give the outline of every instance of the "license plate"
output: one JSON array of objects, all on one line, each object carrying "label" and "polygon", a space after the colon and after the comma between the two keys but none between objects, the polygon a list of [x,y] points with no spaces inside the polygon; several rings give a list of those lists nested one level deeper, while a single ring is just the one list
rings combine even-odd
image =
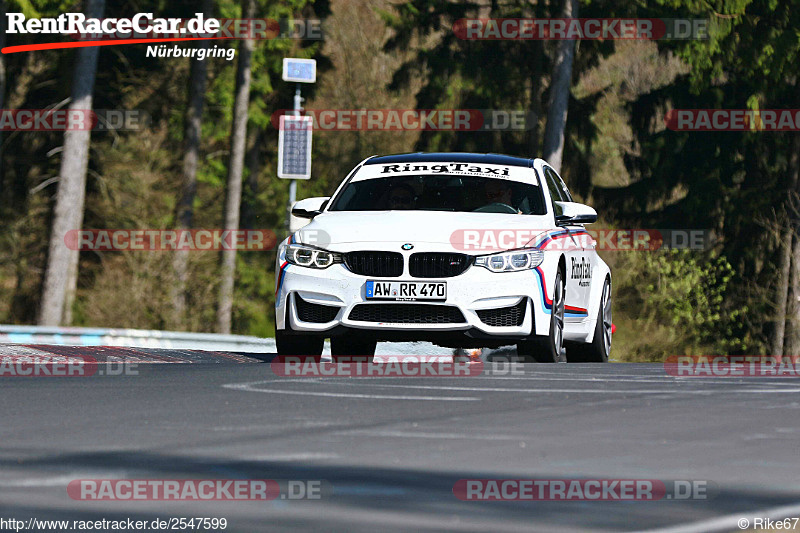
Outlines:
[{"label": "license plate", "polygon": [[426,300],[446,300],[446,282],[406,282],[388,281],[368,280],[365,289],[366,299],[377,300],[413,301]]}]

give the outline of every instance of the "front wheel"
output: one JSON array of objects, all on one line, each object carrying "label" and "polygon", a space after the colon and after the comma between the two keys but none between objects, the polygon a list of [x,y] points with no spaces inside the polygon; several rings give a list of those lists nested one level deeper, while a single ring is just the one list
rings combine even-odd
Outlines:
[{"label": "front wheel", "polygon": [[533,339],[519,342],[517,348],[519,358],[524,362],[554,363],[559,361],[563,346],[563,339],[565,304],[565,284],[560,270],[558,270],[555,279],[549,333],[548,337],[537,337]]},{"label": "front wheel", "polygon": [[276,333],[276,342],[277,350],[279,355],[297,356],[307,356],[313,359],[317,359],[321,358],[324,342],[324,338],[317,336],[291,335],[279,329]]},{"label": "front wheel", "polygon": [[374,357],[377,343],[376,339],[370,337],[362,333],[354,332],[351,331],[341,335],[331,337],[331,353],[333,362],[370,362]]},{"label": "front wheel", "polygon": [[278,354],[282,356],[305,356],[320,362],[324,344],[324,338],[320,336],[316,335],[290,334],[291,328],[287,315],[285,323],[286,329],[282,330],[276,329],[275,334],[276,345]]},{"label": "front wheel", "polygon": [[610,281],[606,280],[603,288],[594,335],[593,339],[591,343],[576,343],[567,345],[567,362],[595,363],[603,363],[608,361],[611,346],[612,330],[611,297]]}]

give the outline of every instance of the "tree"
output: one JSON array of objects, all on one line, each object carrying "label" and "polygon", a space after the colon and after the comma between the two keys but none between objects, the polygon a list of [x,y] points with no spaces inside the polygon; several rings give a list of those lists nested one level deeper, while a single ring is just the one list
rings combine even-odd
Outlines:
[{"label": "tree", "polygon": [[[589,154],[575,147],[589,146],[587,137],[593,133],[590,117],[596,98],[590,97],[584,103],[571,98],[569,89],[572,71],[580,72],[593,66],[603,56],[614,52],[612,41],[582,41],[580,58],[574,55],[575,41],[563,41],[557,44],[564,50],[560,66],[554,64],[560,54],[545,54],[545,47],[550,45],[545,39],[494,39],[471,38],[455,30],[469,18],[529,18],[538,19],[563,16],[565,12],[577,15],[577,0],[544,2],[513,0],[509,2],[450,2],[443,0],[412,0],[402,4],[395,4],[393,12],[381,13],[394,34],[386,43],[385,50],[392,53],[415,51],[414,57],[401,65],[394,74],[389,88],[393,90],[421,86],[416,92],[416,106],[421,109],[523,110],[527,112],[525,132],[506,129],[471,131],[423,131],[415,147],[419,150],[497,152],[528,157],[540,157],[542,153],[543,111],[549,106],[544,95],[548,95],[564,108],[554,113],[549,125],[555,145],[569,146],[563,158],[565,166],[586,168]],[[630,4],[584,2],[582,9],[587,17],[636,16]],[[570,140],[564,128],[568,105],[577,107],[570,113],[572,135],[581,139]],[[550,75],[560,72],[559,86],[567,85],[565,89],[554,89]]]},{"label": "tree", "polygon": [[[785,282],[789,273],[798,271],[792,256],[799,256],[796,219],[781,232],[777,244],[764,227],[785,214],[792,218],[797,163],[797,133],[764,132],[756,130],[740,132],[677,132],[663,129],[665,109],[796,109],[800,104],[797,77],[800,72],[800,35],[795,31],[800,21],[797,0],[722,0],[712,7],[692,0],[662,0],[662,11],[647,13],[651,16],[709,17],[711,21],[708,38],[685,41],[659,41],[660,49],[674,51],[692,69],[669,86],[644,95],[631,105],[632,125],[641,146],[640,155],[627,158],[628,169],[638,182],[610,193],[595,189],[598,207],[616,210],[618,216],[641,223],[661,224],[665,227],[708,228],[721,238],[715,252],[724,254],[734,266],[736,292],[726,299],[726,314],[747,318],[736,322],[736,353],[772,352],[778,356],[796,341],[786,343],[786,337],[800,333],[784,320],[794,312],[786,310],[787,303],[796,301],[800,280]],[[654,200],[662,207],[647,211]]]},{"label": "tree", "polygon": [[790,223],[787,223],[786,227],[781,234],[780,239],[780,263],[777,272],[777,285],[775,293],[775,301],[776,309],[775,324],[772,335],[770,346],[772,353],[777,354],[782,354],[784,350],[784,344],[786,332],[786,322],[788,318],[791,274],[792,270],[792,249],[793,231]]},{"label": "tree", "polygon": [[795,135],[793,150],[789,157],[789,189],[785,205],[788,212],[783,220],[785,225],[781,234],[779,245],[780,261],[776,274],[777,281],[775,293],[776,317],[770,346],[772,354],[794,353],[796,347],[800,347],[797,336],[799,334],[796,320],[800,318],[797,314],[800,308],[797,303],[800,289],[800,245],[797,234],[798,226],[798,215],[797,188],[800,181],[800,136]]},{"label": "tree", "polygon": [[[250,39],[243,39],[240,44],[237,68],[234,107],[230,146],[230,159],[228,169],[223,229],[239,229],[242,189],[242,179],[245,155],[251,73],[251,61],[255,43]],[[222,250],[221,270],[220,275],[221,280],[217,313],[217,328],[219,333],[230,333],[232,316],[234,281],[236,262],[236,250],[231,247]],[[242,10],[248,20],[255,17],[255,0],[243,0]]]},{"label": "tree", "polygon": [[[58,186],[49,241],[47,264],[44,277],[38,320],[40,325],[58,326],[72,323],[72,309],[77,283],[79,250],[66,247],[64,237],[68,231],[82,228],[85,193],[91,134],[87,128],[65,131]],[[70,110],[91,110],[99,47],[85,47],[77,49],[73,77]],[[102,17],[106,0],[88,0],[85,12],[88,19]]]},{"label": "tree", "polygon": [[[202,117],[207,81],[207,59],[200,60],[193,57],[191,62],[188,92],[188,103],[184,118],[184,155],[182,169],[182,184],[176,212],[176,228],[181,231],[192,227],[195,200],[197,192],[197,176],[202,124]],[[187,297],[186,293],[188,250],[182,249],[176,251],[173,260],[173,268],[175,272],[175,283],[172,287],[173,325],[178,326],[184,322]],[[211,14],[214,0],[203,0],[203,13],[207,19]],[[209,40],[196,41],[196,45],[199,50],[207,50],[211,44]]]},{"label": "tree", "polygon": [[[529,109],[535,111],[541,107],[535,100],[541,95],[542,77],[539,73],[548,71],[542,41],[466,39],[464,34],[453,30],[466,19],[490,17],[495,18],[550,17],[549,4],[521,0],[505,3],[462,3],[439,0],[413,0],[403,4],[394,4],[392,12],[382,12],[383,17],[394,32],[385,45],[386,52],[402,57],[413,51],[413,56],[403,62],[395,72],[389,87],[393,91],[415,87],[416,107],[420,109],[486,109],[490,110]],[[498,151],[514,155],[529,155],[539,150],[530,143],[538,136],[517,131],[422,131],[415,149],[432,151]]]},{"label": "tree", "polygon": [[[0,109],[3,109],[5,104],[6,80],[5,58],[0,53]],[[6,4],[5,0],[0,0],[0,48],[5,47],[6,31]],[[2,191],[4,182],[3,171],[3,138],[2,131],[0,131],[0,191]]]},{"label": "tree", "polygon": [[[563,39],[558,43],[556,56],[553,66],[547,109],[547,121],[544,136],[543,158],[560,174],[562,165],[565,133],[572,76],[572,68],[576,45],[576,41]],[[563,0],[562,18],[573,18],[578,16],[578,0]]]}]

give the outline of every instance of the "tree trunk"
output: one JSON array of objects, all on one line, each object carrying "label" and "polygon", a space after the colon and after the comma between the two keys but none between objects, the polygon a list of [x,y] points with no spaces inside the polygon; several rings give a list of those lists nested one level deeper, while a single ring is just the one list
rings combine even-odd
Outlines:
[{"label": "tree trunk", "polygon": [[790,308],[789,295],[792,255],[792,250],[793,232],[791,226],[791,221],[787,221],[788,227],[781,233],[781,260],[778,275],[778,285],[775,298],[777,308],[775,318],[775,324],[771,344],[772,355],[779,356],[784,353],[784,340],[786,329],[787,312]]},{"label": "tree trunk", "polygon": [[[773,350],[771,351],[772,355],[778,357],[795,354],[800,347],[800,343],[796,337],[798,333],[798,307],[800,307],[800,293],[798,293],[798,283],[800,283],[800,267],[798,267],[798,261],[800,261],[800,243],[796,236],[789,236],[790,239],[785,246],[789,251],[791,266],[787,279],[788,283],[787,298],[784,310],[784,343],[780,352]],[[774,343],[776,339],[777,334],[776,332],[770,342]],[[780,319],[780,316],[776,316],[776,321]]]},{"label": "tree trunk", "polygon": [[796,357],[800,354],[800,236],[795,228],[795,233],[792,246],[792,267],[791,280],[792,288],[789,293],[789,304],[787,307],[788,314],[786,340],[786,354]]},{"label": "tree trunk", "polygon": [[[254,47],[254,40],[246,39],[240,42],[236,81],[236,89],[231,137],[230,161],[228,170],[224,220],[223,229],[237,229],[239,225],[242,185],[242,178],[245,153],[251,71],[251,58]],[[217,313],[217,329],[219,333],[231,333],[231,323],[236,256],[236,249],[224,249],[222,253],[221,268],[221,281]],[[252,19],[255,14],[255,0],[243,0],[243,11],[245,18]]]},{"label": "tree trunk", "polygon": [[789,293],[787,338],[787,353],[793,356],[800,354],[800,133],[794,133],[792,152],[790,156],[789,168],[793,189],[790,193],[791,230],[793,234],[792,247],[792,262],[791,289]]},{"label": "tree trunk", "polygon": [[[543,158],[560,174],[563,156],[564,141],[572,74],[572,68],[576,44],[575,40],[562,40],[558,42],[556,58],[554,62],[549,92],[547,116],[544,138]],[[578,16],[578,0],[563,0],[562,18],[574,18]]]},{"label": "tree trunk", "polygon": [[[72,310],[77,283],[79,252],[65,246],[64,237],[69,230],[80,230],[82,225],[91,132],[87,130],[69,130],[65,131],[58,186],[51,230],[46,270],[44,276],[38,321],[39,325],[58,326],[71,324]],[[97,67],[99,47],[86,47],[77,49],[73,75],[72,94],[69,109],[82,110],[92,109],[92,97]],[[106,0],[88,0],[86,11],[87,18],[100,18],[103,14]]]},{"label": "tree trunk", "polygon": [[[207,71],[207,60],[191,59],[190,77],[188,91],[188,103],[185,116],[184,151],[181,191],[177,206],[176,217],[176,229],[188,229],[192,227],[193,217],[193,205],[197,190],[197,172],[199,157],[202,117],[206,87]],[[181,327],[185,322],[187,299],[186,289],[187,277],[188,250],[176,250],[173,260],[173,268],[175,275],[175,283],[171,286],[173,310],[172,328]],[[204,0],[202,8],[205,18],[212,16],[213,0]],[[203,40],[195,42],[198,49],[208,49],[211,41]]]}]

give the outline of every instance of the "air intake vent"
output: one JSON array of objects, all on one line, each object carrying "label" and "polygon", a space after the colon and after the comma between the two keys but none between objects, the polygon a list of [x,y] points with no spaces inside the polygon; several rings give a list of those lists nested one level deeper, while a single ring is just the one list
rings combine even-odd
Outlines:
[{"label": "air intake vent", "polygon": [[466,323],[465,318],[458,308],[452,306],[416,304],[359,304],[354,307],[349,316],[350,320],[366,322],[386,322],[408,324],[437,324]]},{"label": "air intake vent", "polygon": [[308,302],[302,299],[299,295],[295,294],[295,302],[299,319],[304,322],[319,323],[325,323],[333,321],[337,315],[340,308],[335,306],[322,305]]},{"label": "air intake vent", "polygon": [[517,305],[510,307],[480,310],[476,311],[480,319],[484,324],[495,327],[500,327],[521,326],[525,317],[526,307],[526,300],[523,298]]}]

